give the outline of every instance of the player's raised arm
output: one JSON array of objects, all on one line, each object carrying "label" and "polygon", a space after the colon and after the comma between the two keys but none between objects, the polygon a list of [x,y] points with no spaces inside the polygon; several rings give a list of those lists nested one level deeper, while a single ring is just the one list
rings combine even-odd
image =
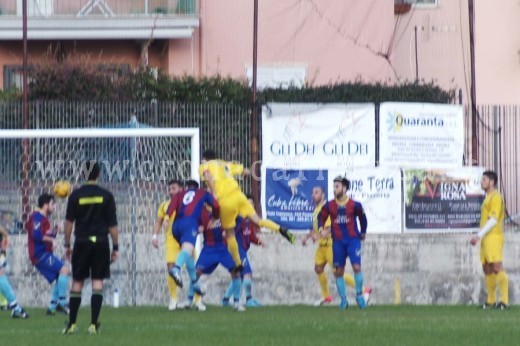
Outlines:
[{"label": "player's raised arm", "polygon": [[112,245],[111,262],[115,262],[118,258],[119,247],[118,246],[118,223],[116,210],[115,199],[111,193],[108,208],[108,215],[109,225],[108,223],[109,229],[108,228],[112,241]]},{"label": "player's raised arm", "polygon": [[325,225],[330,215],[330,211],[329,202],[327,201],[323,206],[319,214],[318,221],[318,230],[322,230]]},{"label": "player's raised arm", "polygon": [[255,224],[251,222],[250,224],[251,230],[249,237],[250,242],[256,245],[263,245],[262,239],[258,238],[257,233],[259,231],[259,227]]}]

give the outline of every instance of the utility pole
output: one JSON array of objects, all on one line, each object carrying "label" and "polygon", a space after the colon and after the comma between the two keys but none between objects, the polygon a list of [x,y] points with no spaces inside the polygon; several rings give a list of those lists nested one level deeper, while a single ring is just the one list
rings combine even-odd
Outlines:
[{"label": "utility pole", "polygon": [[469,8],[469,28],[470,50],[471,78],[471,108],[472,130],[472,165],[476,167],[479,163],[478,152],[477,124],[476,82],[475,79],[475,34],[474,29],[475,25],[475,19],[474,0],[468,0]]},{"label": "utility pole", "polygon": [[253,56],[252,79],[252,116],[251,133],[252,139],[251,144],[252,170],[251,174],[252,180],[252,193],[255,206],[257,210],[259,206],[259,182],[255,180],[260,174],[257,163],[259,159],[258,150],[259,135],[258,130],[258,113],[257,90],[257,59],[258,37],[258,0],[254,0],[254,9],[253,32]]}]

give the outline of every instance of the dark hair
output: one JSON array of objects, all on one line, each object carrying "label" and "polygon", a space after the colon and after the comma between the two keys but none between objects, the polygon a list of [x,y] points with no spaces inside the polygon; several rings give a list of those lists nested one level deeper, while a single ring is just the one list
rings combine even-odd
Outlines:
[{"label": "dark hair", "polygon": [[252,194],[247,194],[245,195],[247,199],[249,199],[253,200],[253,198]]},{"label": "dark hair", "polygon": [[214,150],[208,149],[209,150],[205,150],[202,154],[202,158],[209,161],[210,160],[215,160],[217,157],[216,152]]},{"label": "dark hair", "polygon": [[87,180],[90,181],[97,180],[99,177],[101,170],[101,168],[98,162],[94,160],[90,160],[86,162],[85,166],[88,172],[88,175]]},{"label": "dark hair", "polygon": [[175,179],[173,179],[168,182],[168,186],[176,184],[177,185],[180,187],[183,187],[183,183],[179,180]]},{"label": "dark hair", "polygon": [[350,188],[350,182],[346,177],[338,176],[335,179],[334,177],[334,182],[340,182],[345,188],[346,186],[347,192]]},{"label": "dark hair", "polygon": [[54,196],[50,194],[46,193],[42,193],[38,198],[38,202],[37,200],[38,206],[38,208],[43,208],[44,205],[49,203],[54,200]]},{"label": "dark hair", "polygon": [[197,181],[193,180],[188,180],[185,182],[185,186],[189,189],[191,188],[192,189],[198,189],[199,187],[199,183]]},{"label": "dark hair", "polygon": [[494,186],[496,187],[498,182],[498,177],[496,173],[494,171],[488,170],[483,173],[483,176],[485,176],[490,180],[494,182]]}]

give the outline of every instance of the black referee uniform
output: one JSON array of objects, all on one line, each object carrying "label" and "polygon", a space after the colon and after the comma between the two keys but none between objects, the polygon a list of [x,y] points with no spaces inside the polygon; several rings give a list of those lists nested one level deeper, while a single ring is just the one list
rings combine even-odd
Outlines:
[{"label": "black referee uniform", "polygon": [[111,192],[95,184],[88,183],[72,193],[68,199],[66,215],[66,220],[76,223],[74,232],[75,240],[72,255],[72,275],[74,280],[84,280],[88,278],[95,279],[106,279],[110,277],[110,251],[108,235],[110,227],[117,226],[117,221],[115,201]]}]

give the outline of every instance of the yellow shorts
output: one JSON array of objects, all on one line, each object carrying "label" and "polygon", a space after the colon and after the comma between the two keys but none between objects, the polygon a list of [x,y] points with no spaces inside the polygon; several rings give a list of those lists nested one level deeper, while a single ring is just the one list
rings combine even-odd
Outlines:
[{"label": "yellow shorts", "polygon": [[233,229],[236,223],[236,219],[239,214],[242,217],[248,217],[256,214],[256,212],[252,205],[251,205],[242,191],[236,190],[230,194],[218,200],[220,207],[220,218],[223,229]]},{"label": "yellow shorts", "polygon": [[333,254],[332,247],[331,245],[323,246],[319,245],[316,251],[315,260],[315,265],[323,265],[328,264],[332,269],[333,265]]},{"label": "yellow shorts", "polygon": [[488,234],[482,239],[480,256],[482,264],[489,263],[503,262],[503,252],[504,236],[499,234]]},{"label": "yellow shorts", "polygon": [[166,243],[165,241],[166,249],[166,253],[165,260],[166,258],[166,263],[175,263],[176,260],[181,250],[181,247],[177,240],[173,237],[173,235],[171,231],[167,230],[166,233]]}]

